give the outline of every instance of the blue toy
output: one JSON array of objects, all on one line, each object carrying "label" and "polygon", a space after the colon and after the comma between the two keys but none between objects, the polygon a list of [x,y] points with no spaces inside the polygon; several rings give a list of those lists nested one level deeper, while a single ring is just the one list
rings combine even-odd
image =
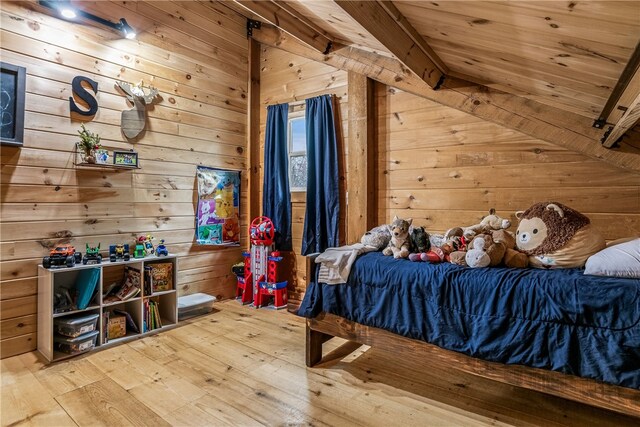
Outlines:
[{"label": "blue toy", "polygon": [[168,250],[165,245],[165,240],[163,239],[161,239],[159,243],[156,247],[156,256],[168,256]]}]

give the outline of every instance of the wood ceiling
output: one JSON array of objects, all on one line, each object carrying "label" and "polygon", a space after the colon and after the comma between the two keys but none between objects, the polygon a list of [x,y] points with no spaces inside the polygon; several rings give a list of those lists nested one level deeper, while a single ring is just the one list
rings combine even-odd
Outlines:
[{"label": "wood ceiling", "polygon": [[[306,48],[306,56],[365,74],[374,79],[431,98],[438,98],[423,87],[463,93],[459,89],[466,86],[467,100],[472,106],[460,104],[460,108],[498,123],[520,129],[532,126],[531,135],[567,146],[575,143],[578,150],[593,157],[609,160],[622,166],[620,160],[592,145],[611,147],[640,120],[640,1],[579,0],[537,1],[423,1],[277,0],[265,1],[235,0],[231,5],[245,16],[278,26],[284,33],[263,32],[260,41],[281,47],[286,44],[291,53],[300,54]],[[569,131],[568,139],[551,137],[541,126],[546,123],[545,115],[554,123],[565,122],[555,130]],[[640,153],[634,145],[631,151],[637,155],[631,162],[640,170]],[[296,47],[290,36],[302,45]],[[588,129],[593,123],[596,134]],[[388,72],[396,74],[389,79]]]},{"label": "wood ceiling", "polygon": [[[595,119],[600,113],[640,39],[640,1],[512,1],[508,2],[452,1],[431,1],[393,1],[394,5],[445,63],[451,74]],[[334,1],[294,1],[286,3],[338,40],[390,56],[388,50]]]}]

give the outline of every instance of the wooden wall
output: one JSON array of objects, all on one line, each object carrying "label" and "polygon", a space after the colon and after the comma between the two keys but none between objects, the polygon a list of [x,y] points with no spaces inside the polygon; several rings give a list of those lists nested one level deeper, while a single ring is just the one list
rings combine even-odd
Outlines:
[{"label": "wooden wall", "polygon": [[[76,3],[85,10],[115,22],[123,16],[139,33],[137,40],[125,40],[116,32],[90,24],[72,24],[45,14],[33,3],[1,2],[2,61],[27,68],[25,143],[23,149],[2,147],[1,276],[0,288],[1,346],[2,358],[36,348],[36,266],[52,246],[69,242],[84,252],[85,243],[102,243],[102,249],[115,242],[132,242],[136,235],[150,233],[165,240],[171,252],[179,254],[179,294],[205,292],[222,297],[232,296],[235,290],[230,265],[242,259],[238,248],[222,249],[194,246],[195,165],[240,169],[246,168],[246,117],[247,57],[246,20],[217,2],[96,2]],[[80,124],[68,115],[72,79],[81,74],[99,82],[99,111],[86,127],[102,136],[104,145],[121,149],[135,148],[139,152],[141,169],[134,171],[75,168],[73,150]],[[158,88],[162,99],[149,109],[145,136],[132,144],[125,141],[119,128],[121,111],[130,108],[114,86],[116,78],[136,83],[142,79]],[[243,237],[246,233],[246,219],[243,215]],[[243,211],[247,199],[242,195]]]},{"label": "wooden wall", "polygon": [[[607,164],[428,100],[378,83],[375,87],[377,169],[379,173],[376,180],[378,208],[375,223],[389,223],[395,215],[414,218],[414,224],[426,226],[429,232],[443,232],[452,226],[476,224],[493,206],[501,216],[511,218],[513,231],[518,224],[514,214],[538,201],[553,200],[566,204],[588,215],[597,229],[609,240],[640,234],[640,175],[627,172]],[[336,93],[341,97],[343,133],[346,137],[346,73],[321,63],[307,60],[274,48],[263,47],[261,62],[261,103],[265,105],[301,99],[323,93]],[[304,199],[302,194],[293,194],[294,243],[298,254],[304,213]],[[304,273],[300,270],[290,294],[292,299],[300,299],[305,290]],[[303,266],[303,257],[296,256],[297,266]],[[262,111],[261,125],[264,132],[265,111]]]},{"label": "wooden wall", "polygon": [[535,202],[549,200],[561,202],[589,216],[597,229],[609,240],[632,235],[640,235],[640,176],[554,145],[410,94],[380,84],[376,92],[378,119],[378,167],[381,172],[377,181],[379,200],[378,223],[389,222],[395,215],[414,218],[414,223],[425,226],[429,232],[442,232],[451,227],[475,224],[493,207],[499,215],[510,218],[515,231],[517,223],[514,213],[527,208]]},{"label": "wooden wall", "polygon": [[[266,106],[275,104],[298,101],[325,94],[334,94],[340,107],[338,113],[342,124],[341,133],[338,137],[339,148],[345,153],[340,172],[341,185],[344,190],[347,175],[343,167],[346,163],[347,115],[347,73],[324,64],[293,55],[275,48],[263,47],[261,51],[260,83],[261,91],[260,139],[261,143],[260,160],[263,165],[264,153],[264,133],[266,121]],[[287,278],[289,282],[289,297],[293,302],[300,301],[306,288],[305,265],[305,258],[300,255],[304,222],[306,193],[295,191],[292,195],[292,225],[294,253],[287,258],[287,269],[291,271]],[[344,238],[344,220],[346,213],[346,205],[343,196],[341,208],[341,222],[343,226],[340,238]],[[291,108],[300,109],[299,104]],[[263,175],[261,169],[261,180]]]}]

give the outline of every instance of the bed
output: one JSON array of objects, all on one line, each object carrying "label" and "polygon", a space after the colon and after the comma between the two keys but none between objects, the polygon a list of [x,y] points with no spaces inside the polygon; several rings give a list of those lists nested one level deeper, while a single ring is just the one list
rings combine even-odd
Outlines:
[{"label": "bed", "polygon": [[[410,351],[422,351],[431,358],[448,361],[463,370],[497,380],[633,415],[640,417],[640,280],[585,276],[579,269],[552,270],[495,268],[471,269],[449,264],[415,263],[383,256],[379,251],[360,256],[354,263],[347,283],[336,286],[310,281],[298,314],[307,318],[307,366],[313,366],[322,358],[322,343],[335,336],[370,345],[392,345]],[[317,277],[310,270],[307,277]]]}]

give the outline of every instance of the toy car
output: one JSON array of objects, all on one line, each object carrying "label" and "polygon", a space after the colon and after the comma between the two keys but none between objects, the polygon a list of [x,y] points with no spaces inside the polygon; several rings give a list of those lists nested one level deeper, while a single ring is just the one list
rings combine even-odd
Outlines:
[{"label": "toy car", "polygon": [[76,251],[74,247],[69,245],[64,246],[60,246],[56,247],[50,251],[50,255],[43,258],[43,268],[49,268],[52,266],[62,266],[73,267],[77,263],[81,262],[82,258],[82,254]]},{"label": "toy car", "polygon": [[135,259],[136,258],[143,258],[147,255],[146,254],[145,248],[143,244],[136,244],[133,255]]},{"label": "toy car", "polygon": [[155,252],[156,252],[156,256],[168,256],[168,249],[166,248],[164,239],[161,239],[159,244],[157,246]]},{"label": "toy car", "polygon": [[152,242],[153,238],[150,234],[146,236],[146,240],[144,240],[143,244],[144,246],[146,255],[153,255],[155,251],[155,250]]},{"label": "toy car", "polygon": [[95,261],[99,265],[102,261],[102,257],[100,253],[100,245],[99,243],[97,247],[90,247],[87,243],[86,245],[86,249],[85,254],[82,260],[82,262],[85,266],[89,261]]},{"label": "toy car", "polygon": [[115,245],[110,245],[109,249],[109,253],[110,261],[113,262],[117,261],[119,259],[126,261],[130,260],[129,248],[129,244],[119,244]]}]

